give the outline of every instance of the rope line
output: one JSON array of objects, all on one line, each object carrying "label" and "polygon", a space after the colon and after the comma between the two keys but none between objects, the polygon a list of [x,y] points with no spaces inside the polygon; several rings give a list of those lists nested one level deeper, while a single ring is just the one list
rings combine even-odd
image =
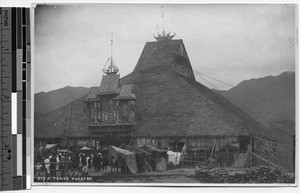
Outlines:
[{"label": "rope line", "polygon": [[267,101],[268,102],[275,104],[280,105],[287,108],[292,108],[292,106],[288,106],[281,103],[275,102],[271,100],[267,99],[263,97],[252,93],[248,91],[246,91],[242,89],[236,87],[223,81],[217,79],[207,75],[198,71],[194,70],[193,71],[203,75],[204,76],[205,76],[219,82],[236,89],[252,95],[262,99],[263,100]]}]

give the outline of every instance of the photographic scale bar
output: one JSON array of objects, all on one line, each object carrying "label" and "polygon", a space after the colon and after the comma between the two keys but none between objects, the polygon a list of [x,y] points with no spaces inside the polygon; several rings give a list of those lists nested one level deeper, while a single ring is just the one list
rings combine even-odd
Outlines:
[{"label": "photographic scale bar", "polygon": [[14,190],[29,189],[31,180],[30,175],[30,139],[31,135],[30,118],[30,106],[31,102],[30,97],[30,71],[31,67],[30,48],[30,8],[0,8],[1,25],[0,26],[0,40],[1,46],[0,53],[1,69],[0,78],[1,82],[0,87],[1,100],[0,107],[0,125],[1,129],[0,136],[0,190]]}]

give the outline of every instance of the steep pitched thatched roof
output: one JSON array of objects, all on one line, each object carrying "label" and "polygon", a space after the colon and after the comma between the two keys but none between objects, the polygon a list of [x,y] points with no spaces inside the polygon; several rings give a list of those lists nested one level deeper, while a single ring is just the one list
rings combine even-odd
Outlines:
[{"label": "steep pitched thatched roof", "polygon": [[[185,76],[185,74],[174,70],[174,63],[179,50],[183,50],[180,55],[187,55],[182,40],[174,40],[163,42],[148,42],[145,46],[140,58],[133,72],[121,79],[121,85],[134,85],[129,87],[136,96],[137,112],[137,127],[136,136],[145,137],[176,137],[223,136],[258,135],[263,138],[267,136],[263,127],[250,117],[222,96],[217,94],[194,80],[194,76]],[[35,127],[37,132],[46,136],[63,136],[65,128],[70,128],[65,120],[69,117],[70,108],[69,104],[36,121]],[[72,127],[71,135],[78,136],[88,136],[88,129],[84,122],[83,102],[85,97],[73,102],[73,107],[76,112],[72,113],[72,124],[77,127]],[[188,58],[184,65],[188,70],[192,71]],[[94,93],[97,89],[92,90]],[[56,127],[52,126],[56,123]]]},{"label": "steep pitched thatched roof", "polygon": [[[83,96],[77,100],[50,113],[34,121],[34,136],[37,138],[42,138],[69,137],[67,136],[76,137],[83,137],[88,136],[88,128],[85,123],[84,116],[84,102],[87,96]],[[72,105],[72,117],[71,114],[71,103]],[[71,116],[71,121],[69,120]]]},{"label": "steep pitched thatched roof", "polygon": [[[162,42],[148,42],[145,46],[137,65],[132,73],[121,79],[121,84],[133,84],[134,88],[133,92],[136,93],[138,114],[139,116],[136,136],[153,137],[164,137],[168,136],[172,137],[189,136],[187,137],[200,136],[221,136],[254,135],[266,136],[264,129],[254,120],[249,116],[223,97],[213,92],[193,79],[184,76],[176,72],[173,68],[174,59],[178,56],[178,50],[184,48],[182,40],[173,40]],[[190,70],[193,67],[189,66]]]},{"label": "steep pitched thatched roof", "polygon": [[136,99],[136,97],[134,93],[132,92],[133,88],[134,85],[122,85],[120,91],[119,95],[115,98],[118,99]]},{"label": "steep pitched thatched roof", "polygon": [[118,92],[119,87],[119,83],[120,75],[118,74],[107,74],[109,75],[104,75],[103,74],[101,83],[100,87],[99,92],[104,93],[110,93],[114,92],[114,93]]},{"label": "steep pitched thatched roof", "polygon": [[229,136],[248,135],[255,134],[260,135],[264,132],[262,126],[223,97],[215,93],[201,84],[187,78],[174,72],[143,75],[132,74],[125,77],[121,80],[121,83],[127,83],[135,84],[133,93],[136,93],[138,114],[138,127],[137,135],[147,137],[163,137],[167,136],[174,137],[186,136],[190,137],[203,136]]}]

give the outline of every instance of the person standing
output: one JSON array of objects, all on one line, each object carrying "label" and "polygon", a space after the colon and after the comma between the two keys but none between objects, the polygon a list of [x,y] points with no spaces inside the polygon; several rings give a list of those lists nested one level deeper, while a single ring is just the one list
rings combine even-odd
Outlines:
[{"label": "person standing", "polygon": [[104,159],[102,155],[100,155],[100,170],[103,170],[104,172]]},{"label": "person standing", "polygon": [[111,173],[116,170],[118,173],[118,167],[117,158],[115,155],[111,157]]},{"label": "person standing", "polygon": [[105,172],[107,170],[107,166],[109,161],[108,162],[107,155],[105,154],[103,155],[104,163],[103,161],[104,167]]},{"label": "person standing", "polygon": [[82,167],[87,165],[87,160],[85,154],[83,152],[81,161],[82,163]]},{"label": "person standing", "polygon": [[56,166],[56,170],[60,170],[61,169],[60,164],[60,160],[61,154],[60,152],[57,156],[56,154],[56,164],[57,162]]},{"label": "person standing", "polygon": [[96,171],[98,171],[98,160],[99,156],[97,155],[96,155],[93,160],[93,164],[95,172]]},{"label": "person standing", "polygon": [[86,160],[87,166],[90,171],[91,168],[91,159],[89,155],[87,155]]},{"label": "person standing", "polygon": [[62,167],[60,169],[61,173],[61,177],[65,177],[66,173],[66,165],[67,167],[66,163],[66,159],[63,154],[62,156],[61,154],[61,162],[60,166]]},{"label": "person standing", "polygon": [[95,155],[91,154],[90,161],[90,169],[92,170],[94,167],[93,160],[94,162],[94,156]]},{"label": "person standing", "polygon": [[82,169],[82,176],[87,176],[89,172],[88,171],[88,166],[86,165],[84,165]]},{"label": "person standing", "polygon": [[99,171],[101,170],[101,155],[102,157],[101,153],[98,153],[97,158],[97,163],[96,164],[98,172]]},{"label": "person standing", "polygon": [[56,175],[56,159],[54,155],[52,155],[49,157],[50,161],[50,173],[51,177],[55,177]]},{"label": "person standing", "polygon": [[44,160],[45,170],[45,176],[48,177],[49,177],[50,169],[50,160],[47,156]]},{"label": "person standing", "polygon": [[79,171],[81,171],[82,167],[82,155],[80,152],[78,159],[79,159],[78,170]]}]

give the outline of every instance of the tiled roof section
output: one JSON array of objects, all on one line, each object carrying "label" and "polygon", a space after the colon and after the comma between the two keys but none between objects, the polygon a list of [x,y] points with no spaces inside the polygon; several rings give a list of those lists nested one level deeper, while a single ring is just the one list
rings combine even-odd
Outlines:
[{"label": "tiled roof section", "polygon": [[115,98],[118,99],[136,99],[136,97],[134,93],[132,92],[133,88],[134,85],[132,84],[130,85],[124,85],[121,87],[119,95]]},{"label": "tiled roof section", "polygon": [[96,94],[104,94],[113,93],[117,93],[119,92],[119,88],[120,76],[119,74],[110,74],[106,75],[103,75],[101,83],[99,90],[99,93]]}]

